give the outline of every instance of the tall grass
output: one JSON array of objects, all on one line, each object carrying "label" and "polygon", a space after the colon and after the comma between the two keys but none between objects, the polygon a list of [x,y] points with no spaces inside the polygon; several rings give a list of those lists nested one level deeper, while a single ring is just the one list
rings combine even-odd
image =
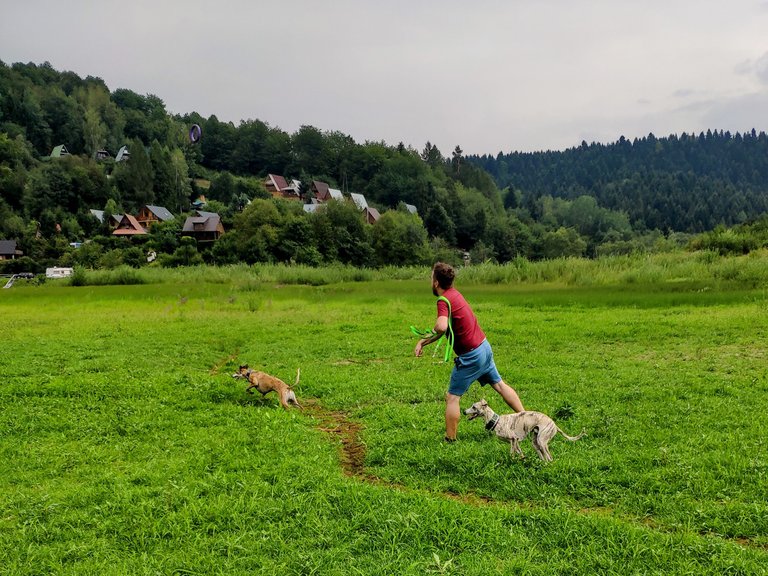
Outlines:
[{"label": "tall grass", "polygon": [[[721,287],[756,288],[768,284],[768,250],[759,250],[743,256],[722,256],[712,251],[606,256],[598,259],[564,258],[533,262],[523,258],[501,265],[486,263],[459,268],[459,274],[463,284],[555,285],[575,287],[677,284],[708,289]],[[74,286],[120,284],[193,284],[198,283],[227,284],[248,289],[263,283],[272,284],[321,286],[330,284],[366,282],[389,280],[429,280],[430,266],[390,267],[374,269],[340,265],[317,267],[299,265],[258,263],[253,265],[205,266],[183,267],[169,269],[151,266],[137,270],[123,266],[114,270],[92,270],[78,269],[69,283]]]}]

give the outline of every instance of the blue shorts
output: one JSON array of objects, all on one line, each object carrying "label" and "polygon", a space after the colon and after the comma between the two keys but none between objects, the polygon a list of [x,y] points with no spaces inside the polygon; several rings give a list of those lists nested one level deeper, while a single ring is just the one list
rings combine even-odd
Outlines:
[{"label": "blue shorts", "polygon": [[448,393],[458,396],[462,396],[474,381],[479,381],[481,385],[498,383],[502,380],[494,361],[492,348],[486,338],[476,349],[456,357],[451,375]]}]

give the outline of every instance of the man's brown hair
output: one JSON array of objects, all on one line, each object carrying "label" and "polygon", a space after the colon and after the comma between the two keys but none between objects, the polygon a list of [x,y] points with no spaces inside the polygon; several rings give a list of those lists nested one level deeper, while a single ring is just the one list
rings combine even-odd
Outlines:
[{"label": "man's brown hair", "polygon": [[446,290],[452,286],[455,276],[455,270],[448,264],[441,262],[437,262],[433,267],[433,273],[435,281],[437,281],[439,286],[444,290]]}]

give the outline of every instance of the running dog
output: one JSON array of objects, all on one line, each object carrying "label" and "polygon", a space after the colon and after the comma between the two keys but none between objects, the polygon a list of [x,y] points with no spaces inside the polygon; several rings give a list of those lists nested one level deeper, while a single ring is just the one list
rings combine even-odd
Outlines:
[{"label": "running dog", "polygon": [[[253,394],[253,388],[265,395],[273,390],[278,394],[281,405],[287,410],[290,403],[302,409],[292,388],[279,379],[264,372],[249,369],[248,365],[241,365],[238,371],[232,377],[238,379],[246,379],[249,384],[246,389],[246,393]],[[298,369],[294,386],[298,386],[300,375],[300,369]]]},{"label": "running dog", "polygon": [[548,443],[558,432],[571,442],[576,441],[585,435],[584,430],[577,436],[573,437],[566,434],[558,427],[550,417],[541,412],[529,411],[500,415],[495,413],[489,406],[487,400],[483,399],[464,411],[470,420],[480,416],[484,418],[486,430],[495,432],[496,436],[505,441],[510,441],[510,454],[517,452],[521,458],[525,457],[519,445],[528,435],[532,433],[532,444],[538,455],[544,462],[553,460],[548,448]]}]

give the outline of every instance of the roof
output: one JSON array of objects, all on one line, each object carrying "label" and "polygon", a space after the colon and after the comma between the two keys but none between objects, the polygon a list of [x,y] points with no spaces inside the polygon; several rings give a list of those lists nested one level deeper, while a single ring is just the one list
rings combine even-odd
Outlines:
[{"label": "roof", "polygon": [[59,145],[54,148],[50,156],[53,157],[60,157],[64,156],[69,155],[69,153],[65,145]]},{"label": "roof", "polygon": [[[91,209],[90,212],[93,216],[103,223],[104,219],[105,211],[101,210]],[[122,220],[123,216],[122,214],[112,214],[111,216],[112,220],[118,222],[118,223]]]},{"label": "roof", "polygon": [[405,206],[409,213],[410,212],[412,214],[418,214],[417,208],[414,205],[408,204],[406,202]]},{"label": "roof", "polygon": [[336,200],[343,201],[344,197],[341,191],[336,189],[328,188],[328,193],[330,194],[331,198]]},{"label": "roof", "polygon": [[368,206],[367,202],[365,198],[362,194],[354,193],[350,193],[350,197],[357,207],[357,208],[361,210],[365,210]]},{"label": "roof", "polygon": [[310,204],[303,204],[303,208],[304,212],[311,213],[312,213],[316,212],[320,205],[321,204],[317,204],[314,203]]},{"label": "roof", "polygon": [[315,191],[316,197],[321,200],[325,200],[329,195],[329,186],[327,183],[320,181],[312,181],[312,187]]},{"label": "roof", "polygon": [[16,248],[17,244],[15,240],[0,240],[0,254],[5,255],[16,255]]},{"label": "roof", "polygon": [[130,157],[130,153],[128,150],[127,146],[122,146],[119,150],[115,158],[116,162],[118,162],[126,160]]},{"label": "roof", "polygon": [[[192,216],[187,218],[183,227],[183,232],[216,232],[220,222],[219,214],[207,212],[198,212],[198,216]],[[196,225],[203,226],[202,230],[194,228]]]},{"label": "roof", "polygon": [[364,210],[367,218],[375,222],[379,220],[381,216],[379,212],[376,208],[368,207]]},{"label": "roof", "polygon": [[146,205],[146,208],[161,220],[166,221],[174,219],[174,217],[172,213],[164,207],[150,205]]},{"label": "roof", "polygon": [[146,230],[140,225],[134,216],[127,214],[125,214],[120,221],[116,229],[114,230],[113,235],[138,235],[147,234]]},{"label": "roof", "polygon": [[278,190],[282,190],[289,186],[284,176],[272,174],[268,174],[267,183],[272,183],[274,187]]},{"label": "roof", "polygon": [[288,184],[280,191],[291,193],[297,196],[300,196],[301,183],[298,179],[293,179],[290,184]]}]

